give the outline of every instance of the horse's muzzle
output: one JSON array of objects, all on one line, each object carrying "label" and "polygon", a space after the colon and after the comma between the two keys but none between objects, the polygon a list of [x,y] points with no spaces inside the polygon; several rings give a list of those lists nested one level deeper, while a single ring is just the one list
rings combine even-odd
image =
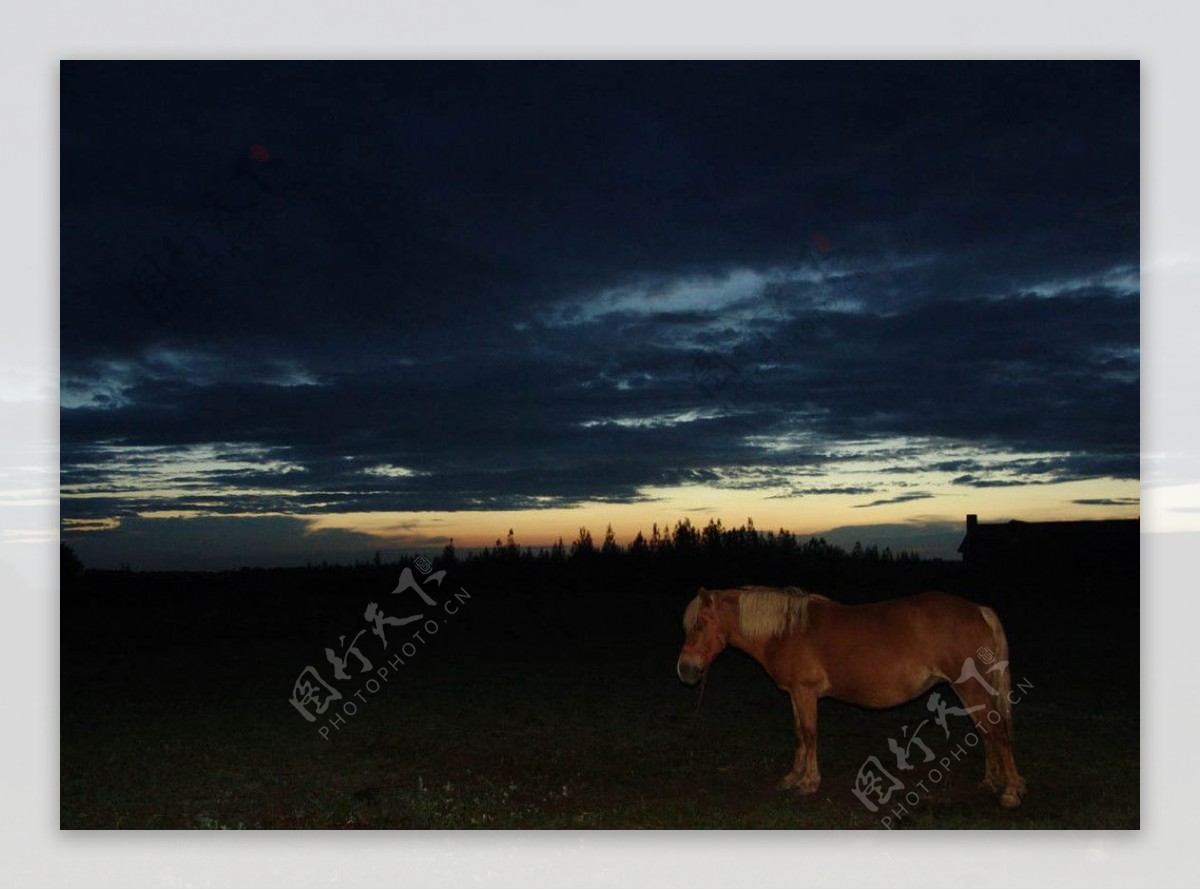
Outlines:
[{"label": "horse's muzzle", "polygon": [[689,659],[680,658],[677,664],[677,675],[682,682],[688,685],[694,685],[698,683],[704,674],[704,669],[703,665]]}]

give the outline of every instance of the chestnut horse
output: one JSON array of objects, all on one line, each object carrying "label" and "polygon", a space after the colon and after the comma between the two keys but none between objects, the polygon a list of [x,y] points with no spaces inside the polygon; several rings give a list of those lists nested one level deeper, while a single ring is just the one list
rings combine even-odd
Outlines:
[{"label": "chestnut horse", "polygon": [[[866,707],[887,708],[912,700],[940,682],[949,682],[981,731],[987,760],[983,787],[999,793],[1002,806],[1018,807],[1027,787],[1014,762],[1007,638],[994,610],[945,593],[930,592],[879,603],[851,606],[793,588],[746,587],[732,590],[701,590],[686,608],[683,621],[686,637],[677,665],[678,678],[691,686],[698,682],[718,654],[729,644],[750,654],[791,698],[797,746],[793,768],[778,786],[813,793],[821,783],[816,751],[818,698],[830,697]],[[995,655],[995,666],[986,676],[995,693],[982,683],[979,669],[966,669],[983,649]],[[1000,713],[999,724],[985,720],[990,708]]]}]

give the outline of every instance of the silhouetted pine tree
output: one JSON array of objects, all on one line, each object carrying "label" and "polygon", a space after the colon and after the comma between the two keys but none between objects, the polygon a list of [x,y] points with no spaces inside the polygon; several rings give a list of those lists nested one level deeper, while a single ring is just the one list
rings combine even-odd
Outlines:
[{"label": "silhouetted pine tree", "polygon": [[601,554],[607,557],[614,557],[620,554],[620,548],[616,541],[613,528],[610,522],[607,527],[604,540],[601,547]]},{"label": "silhouetted pine tree", "polygon": [[571,554],[572,558],[587,558],[595,555],[595,549],[590,531],[585,527],[581,527],[577,539],[571,546]]}]

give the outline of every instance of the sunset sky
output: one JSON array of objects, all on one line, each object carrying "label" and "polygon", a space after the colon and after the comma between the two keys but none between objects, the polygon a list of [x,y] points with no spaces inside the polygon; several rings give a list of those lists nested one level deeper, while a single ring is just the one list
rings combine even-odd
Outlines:
[{"label": "sunset sky", "polygon": [[702,525],[712,518],[952,557],[968,512],[984,521],[1131,518],[1139,512],[1139,68],[1138,63],[102,63],[61,65],[61,507],[63,536],[91,567],[216,568],[302,564],[489,544],[509,531],[533,547],[612,525],[620,541],[685,518]]}]

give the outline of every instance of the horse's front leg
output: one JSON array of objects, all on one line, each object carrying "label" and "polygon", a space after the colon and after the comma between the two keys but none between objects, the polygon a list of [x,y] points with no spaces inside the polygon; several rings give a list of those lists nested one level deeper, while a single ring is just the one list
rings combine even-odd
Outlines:
[{"label": "horse's front leg", "polygon": [[779,789],[797,789],[804,793],[816,792],[820,782],[820,774],[817,762],[817,695],[812,691],[803,687],[790,691],[794,717],[794,725],[797,742],[797,747],[792,770],[778,784]]}]

